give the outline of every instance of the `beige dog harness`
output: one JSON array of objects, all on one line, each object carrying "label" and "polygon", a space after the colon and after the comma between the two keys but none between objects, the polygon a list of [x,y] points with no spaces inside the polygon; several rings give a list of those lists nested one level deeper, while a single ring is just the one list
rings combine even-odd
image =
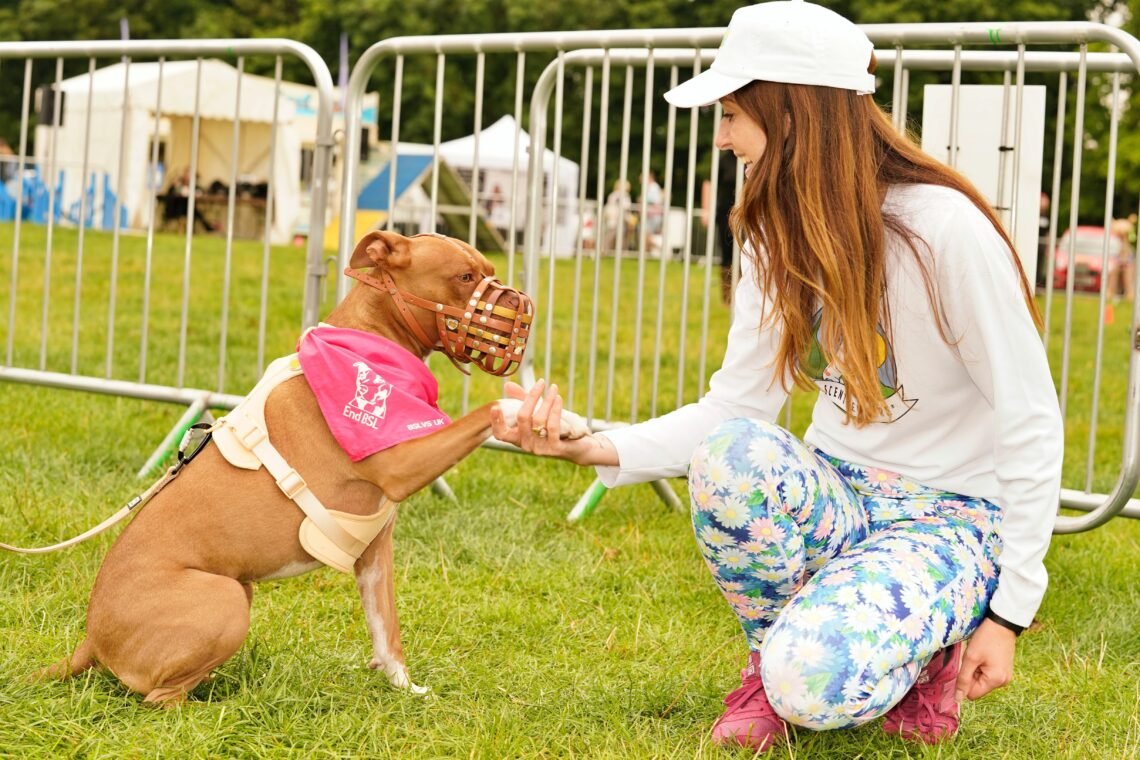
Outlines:
[{"label": "beige dog harness", "polygon": [[304,550],[318,560],[342,572],[351,573],[355,562],[371,542],[392,520],[398,503],[383,497],[376,514],[363,516],[327,509],[315,496],[302,476],[289,465],[269,440],[264,412],[266,399],[280,383],[303,374],[297,355],[293,354],[273,361],[255,387],[237,407],[218,421],[213,432],[213,440],[226,460],[235,467],[257,471],[263,466],[274,478],[279,489],[306,514],[299,531],[299,539]]}]

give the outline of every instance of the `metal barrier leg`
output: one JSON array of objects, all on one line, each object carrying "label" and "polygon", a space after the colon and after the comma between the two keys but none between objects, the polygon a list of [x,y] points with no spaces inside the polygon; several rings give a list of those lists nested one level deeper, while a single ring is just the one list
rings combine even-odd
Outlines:
[{"label": "metal barrier leg", "polygon": [[181,417],[140,469],[137,474],[138,479],[152,476],[161,470],[161,466],[173,453],[177,448],[187,430],[201,419],[204,415],[208,415],[207,407],[208,393],[193,401]]},{"label": "metal barrier leg", "polygon": [[567,521],[573,523],[587,516],[595,510],[607,490],[607,488],[600,479],[595,479],[585,492],[579,499],[567,516]]},{"label": "metal barrier leg", "polygon": [[662,479],[651,481],[651,485],[663,502],[670,508],[675,511],[682,512],[687,512],[688,510],[668,484],[666,480]]},{"label": "metal barrier leg", "polygon": [[432,492],[436,495],[446,499],[454,503],[458,504],[459,502],[453,491],[442,476],[432,482],[431,487]]},{"label": "metal barrier leg", "polygon": [[[608,489],[600,479],[595,479],[568,514],[567,521],[573,523],[589,515],[595,510]],[[651,482],[650,484],[659,497],[671,510],[682,512],[688,511],[681,501],[665,480],[659,479]]]}]

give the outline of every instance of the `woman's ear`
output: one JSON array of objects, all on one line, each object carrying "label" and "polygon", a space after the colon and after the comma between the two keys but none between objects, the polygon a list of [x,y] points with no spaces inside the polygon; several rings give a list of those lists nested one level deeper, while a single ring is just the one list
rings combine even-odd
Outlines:
[{"label": "woman's ear", "polygon": [[380,266],[390,269],[404,268],[410,264],[410,241],[405,237],[393,232],[376,230],[368,233],[357,243],[350,259],[349,266],[356,269]]}]

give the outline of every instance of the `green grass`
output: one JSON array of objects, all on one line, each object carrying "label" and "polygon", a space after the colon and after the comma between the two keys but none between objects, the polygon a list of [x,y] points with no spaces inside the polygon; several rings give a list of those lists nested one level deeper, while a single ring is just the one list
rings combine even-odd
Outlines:
[{"label": "green grass", "polygon": [[[396,692],[365,666],[370,648],[352,579],[329,570],[257,587],[248,643],[178,710],[150,710],[111,677],[93,672],[63,683],[30,683],[29,672],[68,653],[81,636],[89,587],[112,535],[44,557],[0,556],[0,757],[747,757],[710,746],[706,735],[743,659],[742,637],[698,556],[686,516],[665,510],[647,485],[614,490],[591,519],[570,527],[563,516],[594,474],[568,465],[480,450],[448,474],[458,505],[421,492],[402,507],[396,538],[397,598],[412,677],[434,689],[427,699]],[[1057,537],[1048,560],[1052,583],[1036,626],[1021,639],[1014,685],[966,709],[962,734],[946,748],[918,747],[884,735],[875,724],[852,731],[800,734],[774,758],[1128,758],[1140,756],[1139,589],[1140,523],[1119,519],[1089,534]],[[0,540],[27,545],[49,543],[85,530],[142,488],[134,473],[182,411],[173,405],[0,383]],[[221,245],[205,238],[195,245],[194,297],[202,302],[191,335],[186,384],[210,389],[217,384],[217,322]],[[1109,335],[1099,415],[1095,486],[1109,489],[1118,467],[1129,323],[1119,306]],[[1097,315],[1094,299],[1077,300],[1066,484],[1083,485],[1089,369]],[[256,377],[253,339],[260,248],[239,249],[227,390],[241,393]],[[107,240],[91,234],[85,256],[85,297],[81,370],[102,376],[105,359]],[[24,226],[16,346],[20,366],[38,363],[43,231]],[[269,356],[291,350],[299,323],[303,252],[274,249]],[[56,231],[48,368],[66,371],[70,355],[73,232]],[[138,239],[124,239],[114,376],[136,380],[139,298]],[[180,303],[156,302],[147,374],[151,382],[172,382]],[[622,317],[614,382],[614,418],[629,416],[632,320]],[[462,406],[465,386],[445,361],[434,361],[446,410]],[[563,262],[557,271],[560,336],[567,331],[573,263]],[[160,237],[155,259],[181,277],[182,240]],[[498,382],[475,376],[465,392],[472,406],[494,397]],[[608,349],[611,262],[602,267],[602,339]],[[570,354],[562,337],[552,353],[551,377],[564,384]],[[0,283],[8,283],[10,228],[0,228]],[[686,358],[686,398],[694,397],[699,380],[694,349]],[[631,305],[637,262],[624,263],[621,300]],[[803,430],[811,396],[797,393],[792,427]],[[712,303],[709,335],[722,334],[726,314]],[[576,407],[584,402],[584,357],[577,357]],[[7,336],[7,289],[0,293],[0,336]],[[669,293],[680,295],[680,266],[669,265]],[[663,359],[663,376],[676,378],[676,351]],[[649,405],[644,364],[638,414]],[[674,380],[659,395],[659,405],[673,400]],[[605,388],[605,360],[594,380]],[[666,343],[679,340],[674,318]],[[709,347],[710,372],[720,348]]]}]

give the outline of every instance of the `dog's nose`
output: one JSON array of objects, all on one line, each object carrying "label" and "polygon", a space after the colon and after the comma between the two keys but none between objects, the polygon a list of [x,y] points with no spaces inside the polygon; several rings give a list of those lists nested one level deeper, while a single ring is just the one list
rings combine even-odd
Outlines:
[{"label": "dog's nose", "polygon": [[501,301],[502,305],[510,309],[517,310],[521,304],[521,300],[517,293],[505,293],[503,296]]}]

